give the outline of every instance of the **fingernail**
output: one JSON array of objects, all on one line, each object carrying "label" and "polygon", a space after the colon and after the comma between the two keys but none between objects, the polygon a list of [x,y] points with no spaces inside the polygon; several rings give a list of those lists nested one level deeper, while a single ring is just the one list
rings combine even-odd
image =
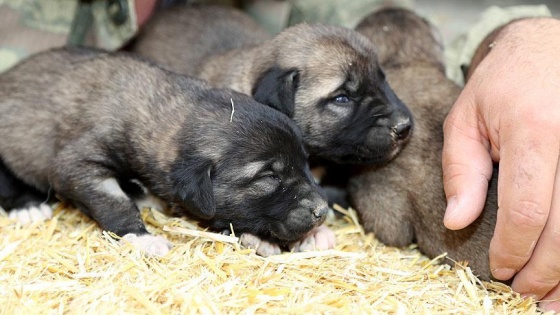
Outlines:
[{"label": "fingernail", "polygon": [[451,196],[447,201],[447,205],[444,217],[444,222],[446,223],[450,220],[452,220],[455,216],[456,218],[456,210],[458,202],[456,196]]},{"label": "fingernail", "polygon": [[492,274],[496,279],[501,280],[506,280],[510,279],[515,275],[516,271],[516,270],[508,268],[498,268],[492,270]]},{"label": "fingernail", "polygon": [[540,308],[546,311],[549,311],[560,312],[560,301],[554,301],[548,302],[540,302],[539,305]]}]

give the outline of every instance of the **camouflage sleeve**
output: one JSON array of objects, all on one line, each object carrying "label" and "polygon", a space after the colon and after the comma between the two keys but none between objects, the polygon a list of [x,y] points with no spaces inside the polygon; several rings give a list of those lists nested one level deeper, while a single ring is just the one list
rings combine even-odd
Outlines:
[{"label": "camouflage sleeve", "polygon": [[[25,1],[19,0],[1,0],[0,5],[0,73],[8,69],[24,58],[34,53],[56,47],[63,46],[68,42],[72,44],[85,44],[105,49],[114,50],[120,47],[133,37],[137,30],[137,26],[133,0],[94,0],[90,2],[74,0],[60,0],[54,1],[32,0]],[[88,7],[84,9],[79,7],[78,3],[90,3]],[[80,11],[82,16],[77,17]]]},{"label": "camouflage sleeve", "polygon": [[72,16],[75,10],[77,1],[73,0],[69,1],[31,1],[5,0],[0,3],[0,73],[14,65],[20,60],[33,53],[53,47],[64,45],[69,31]]},{"label": "camouflage sleeve", "polygon": [[458,37],[446,50],[445,54],[447,73],[448,77],[461,85],[465,84],[461,66],[468,66],[480,42],[495,29],[516,19],[525,17],[552,16],[546,5],[528,5],[526,6],[515,6],[504,8],[493,6],[485,10],[477,23],[466,32]]},{"label": "camouflage sleeve", "polygon": [[110,0],[106,1],[93,1],[91,7],[93,18],[93,32],[92,36],[93,40],[92,45],[96,47],[111,50],[115,50],[121,47],[131,39],[132,39],[138,30],[138,25],[135,12],[135,0]]}]

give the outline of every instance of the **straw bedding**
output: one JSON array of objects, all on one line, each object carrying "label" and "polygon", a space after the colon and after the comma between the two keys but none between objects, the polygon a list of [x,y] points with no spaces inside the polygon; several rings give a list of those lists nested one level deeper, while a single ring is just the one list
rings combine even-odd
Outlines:
[{"label": "straw bedding", "polygon": [[152,233],[165,235],[174,245],[173,250],[163,258],[146,257],[128,245],[122,246],[99,228],[95,223],[77,211],[58,205],[53,220],[24,227],[9,220],[3,212],[0,216],[0,314],[73,314],[77,313],[130,314],[228,314],[277,313],[302,314],[306,313],[359,314],[461,313],[468,314],[535,314],[540,312],[532,299],[523,299],[504,284],[480,282],[468,268],[458,264],[454,269],[423,256],[412,246],[403,250],[384,246],[371,234],[364,234],[354,211],[337,208],[342,215],[330,217],[326,222],[335,232],[337,239],[336,249],[322,252],[291,253],[265,258],[255,255],[253,250],[240,248],[235,237],[204,233],[195,223],[165,216],[153,210],[143,209],[143,215]]}]

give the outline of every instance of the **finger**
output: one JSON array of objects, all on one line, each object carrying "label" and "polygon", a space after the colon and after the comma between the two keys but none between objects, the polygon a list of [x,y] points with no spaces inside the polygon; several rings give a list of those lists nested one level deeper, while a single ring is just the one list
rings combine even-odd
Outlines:
[{"label": "finger", "polygon": [[560,313],[560,299],[559,301],[560,293],[560,285],[558,285],[552,289],[546,296],[542,298],[540,304],[539,302],[539,307],[544,310],[547,311],[553,311],[556,313]]},{"label": "finger", "polygon": [[489,153],[487,135],[481,131],[479,126],[481,122],[468,87],[464,89],[444,123],[444,143],[442,155],[442,161],[444,188],[447,199],[447,207],[444,219],[444,223],[447,228],[454,230],[464,228],[475,220],[480,214],[483,208],[488,187],[488,183],[492,173],[492,161]]},{"label": "finger", "polygon": [[549,292],[559,285],[560,277],[560,251],[557,250],[560,248],[560,194],[560,188],[558,184],[560,183],[560,174],[555,174],[556,184],[553,189],[552,204],[551,210],[547,222],[530,259],[520,272],[516,276],[511,286],[518,292],[532,295],[539,299],[546,295],[546,299],[554,299],[560,297],[560,291]]},{"label": "finger", "polygon": [[[512,136],[501,143],[500,162],[500,172],[498,182],[498,212],[495,233],[490,246],[490,264],[493,275],[498,279],[505,280],[510,278],[525,265],[531,256],[548,219],[551,205],[558,160],[559,149],[556,137],[553,133],[542,134],[534,128],[517,129],[513,128],[503,133]],[[543,249],[551,249],[549,241],[545,237],[542,241],[547,243]],[[536,272],[535,266],[530,268],[530,272]],[[546,255],[544,251],[540,254]]]}]

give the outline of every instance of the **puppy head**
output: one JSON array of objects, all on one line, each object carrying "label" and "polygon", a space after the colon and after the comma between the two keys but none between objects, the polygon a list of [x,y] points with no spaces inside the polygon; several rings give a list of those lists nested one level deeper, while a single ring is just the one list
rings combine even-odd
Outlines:
[{"label": "puppy head", "polygon": [[224,97],[213,101],[220,105],[199,129],[203,141],[196,145],[196,152],[185,152],[189,157],[181,163],[174,173],[177,177],[176,187],[180,187],[179,200],[178,204],[207,221],[210,226],[217,230],[229,230],[231,223],[236,233],[252,233],[262,238],[281,243],[300,239],[310,230],[323,222],[328,208],[325,196],[321,192],[312,177],[307,162],[307,156],[297,127],[286,116],[243,95],[234,94],[232,99]]},{"label": "puppy head", "polygon": [[393,67],[408,63],[414,60],[420,60],[429,62],[437,65],[443,70],[443,40],[438,30],[430,23],[413,12],[409,10],[401,8],[387,8],[374,12],[367,16],[356,26],[355,30],[362,34],[374,44],[377,50],[379,60],[383,67]]},{"label": "puppy head", "polygon": [[288,29],[271,41],[273,49],[268,54],[273,62],[263,66],[253,88],[252,93],[256,100],[278,109],[294,119],[302,131],[304,142],[311,155],[342,163],[355,163],[382,164],[393,158],[400,150],[408,138],[412,127],[412,118],[408,109],[395,95],[385,79],[384,74],[379,65],[373,45],[365,38],[355,31],[333,26],[301,24]]}]

